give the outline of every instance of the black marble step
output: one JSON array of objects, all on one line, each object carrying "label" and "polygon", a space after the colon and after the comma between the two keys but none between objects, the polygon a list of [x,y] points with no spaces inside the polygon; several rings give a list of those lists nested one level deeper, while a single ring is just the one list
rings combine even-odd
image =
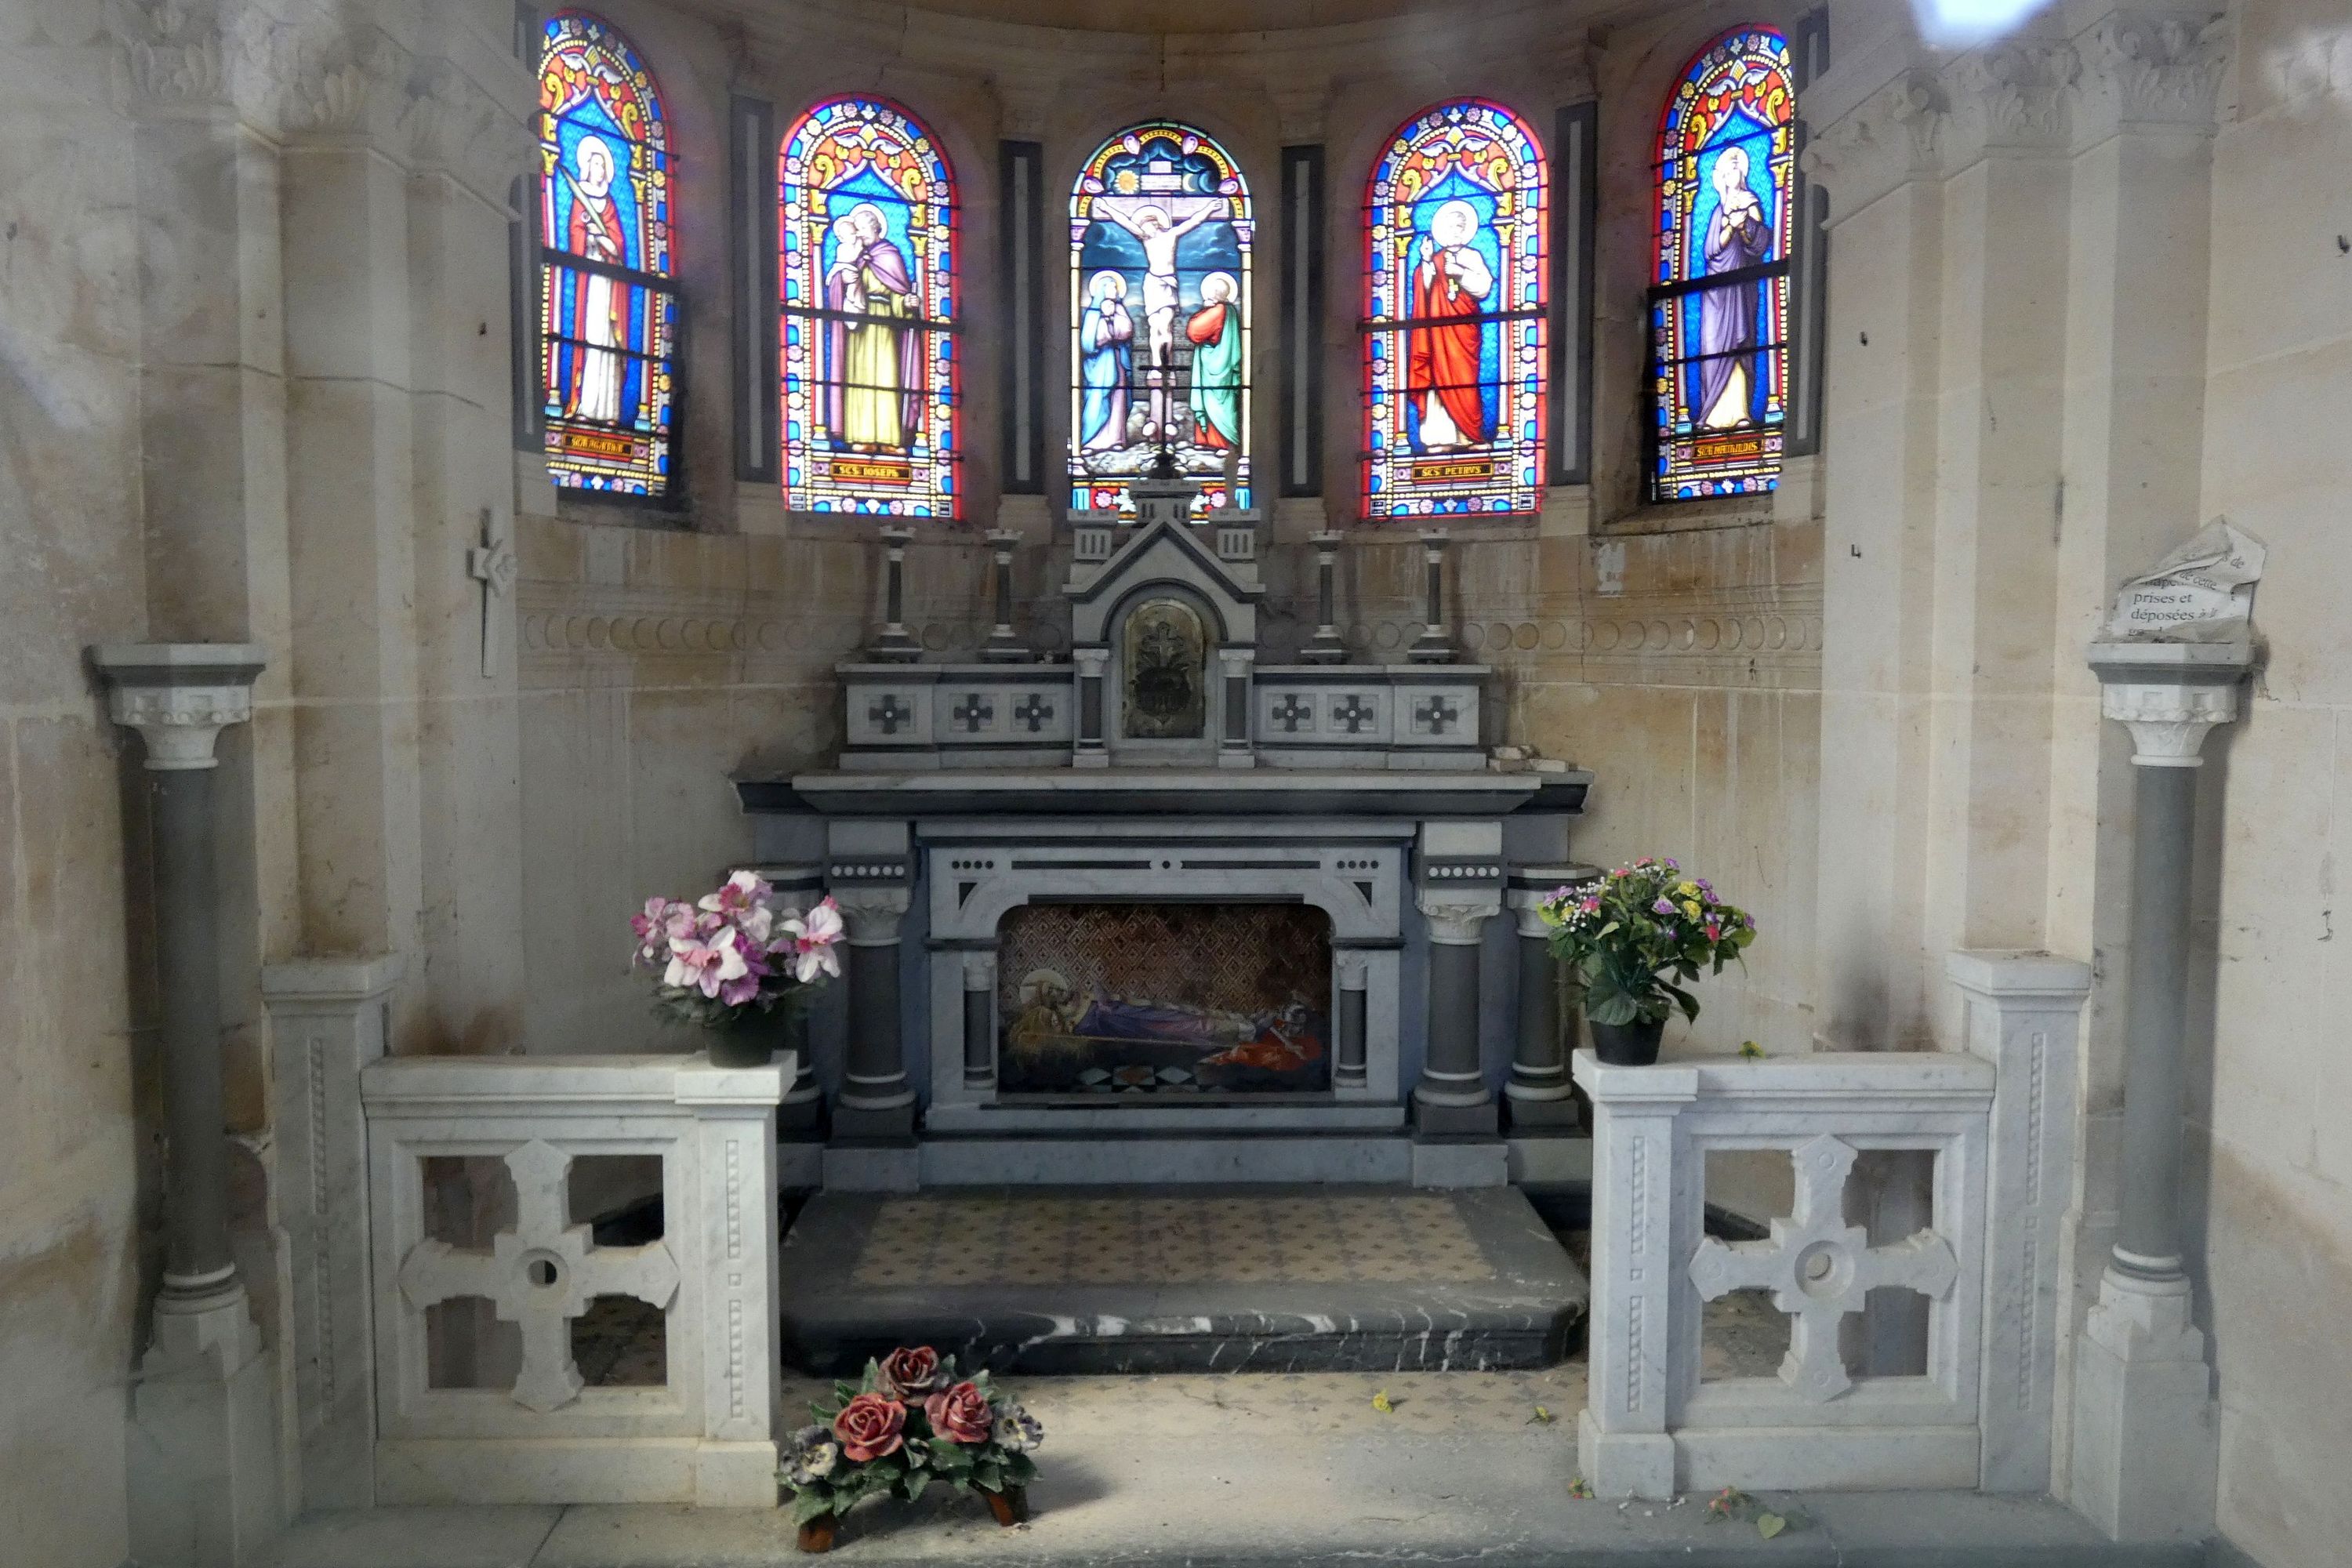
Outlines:
[{"label": "black marble step", "polygon": [[902,1195],[823,1193],[810,1201],[787,1236],[782,1259],[784,1357],[803,1372],[843,1376],[900,1344],[929,1344],[1000,1371],[1038,1374],[1507,1369],[1552,1365],[1574,1350],[1587,1300],[1586,1279],[1523,1195],[1508,1188],[1449,1193],[1368,1186],[1184,1187],[952,1189]]}]

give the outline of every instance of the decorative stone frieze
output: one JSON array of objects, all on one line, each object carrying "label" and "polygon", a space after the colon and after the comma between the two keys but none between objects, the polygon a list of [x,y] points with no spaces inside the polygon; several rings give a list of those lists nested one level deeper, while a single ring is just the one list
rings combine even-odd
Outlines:
[{"label": "decorative stone frieze", "polygon": [[1906,182],[1937,174],[1939,149],[1949,111],[1948,92],[1932,70],[1909,68],[1847,114],[1814,131],[1801,162],[1806,175],[1831,194],[1832,225],[1865,206]]}]

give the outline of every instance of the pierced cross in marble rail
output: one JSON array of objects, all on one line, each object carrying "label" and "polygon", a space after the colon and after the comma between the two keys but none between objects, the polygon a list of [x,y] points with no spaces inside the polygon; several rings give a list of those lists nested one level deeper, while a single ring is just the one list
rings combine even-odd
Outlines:
[{"label": "pierced cross in marble rail", "polygon": [[518,1214],[513,1228],[495,1235],[490,1253],[456,1248],[438,1239],[421,1240],[402,1260],[397,1276],[402,1294],[418,1313],[449,1299],[474,1295],[491,1300],[497,1319],[520,1324],[522,1358],[511,1397],[526,1408],[543,1414],[570,1404],[585,1386],[571,1352],[571,1324],[596,1296],[625,1295],[666,1311],[678,1290],[679,1272],[674,1255],[661,1240],[639,1247],[595,1247],[588,1225],[570,1223],[567,1191],[572,1155],[535,1139],[503,1157],[514,1183]]},{"label": "pierced cross in marble rail", "polygon": [[1821,1134],[1791,1150],[1796,1185],[1792,1215],[1771,1220],[1768,1240],[1726,1243],[1715,1237],[1703,1238],[1689,1265],[1690,1277],[1704,1301],[1743,1289],[1769,1289],[1775,1307],[1791,1318],[1790,1347],[1778,1373],[1782,1382],[1809,1402],[1824,1403],[1846,1393],[1853,1384],[1839,1349],[1839,1327],[1843,1316],[1863,1310],[1869,1290],[1884,1286],[1909,1287],[1936,1300],[1948,1299],[1958,1276],[1957,1258],[1948,1239],[1927,1227],[1898,1243],[1869,1247],[1864,1229],[1843,1223],[1843,1194],[1859,1151],[1833,1135]]}]

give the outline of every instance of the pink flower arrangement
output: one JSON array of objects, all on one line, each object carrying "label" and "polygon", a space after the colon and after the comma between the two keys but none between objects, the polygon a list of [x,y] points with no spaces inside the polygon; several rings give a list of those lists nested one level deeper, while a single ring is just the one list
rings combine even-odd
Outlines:
[{"label": "pink flower arrangement", "polygon": [[954,1358],[929,1347],[902,1347],[866,1365],[861,1379],[834,1383],[832,1395],[809,1406],[816,1421],[790,1436],[778,1478],[794,1492],[793,1518],[796,1525],[839,1515],[867,1496],[888,1495],[912,1500],[937,1480],[958,1493],[1015,1494],[1035,1478],[1038,1465],[1031,1456],[1045,1438],[1041,1424],[992,1383],[984,1368],[960,1374]]},{"label": "pink flower arrangement", "polygon": [[829,896],[805,912],[775,910],[772,887],[751,870],[738,870],[719,889],[695,901],[652,898],[630,921],[637,942],[635,964],[659,973],[656,1008],[675,1019],[709,1027],[735,1023],[746,1009],[768,1010],[790,1000],[802,989],[841,973],[836,948],[845,931],[837,906]]}]

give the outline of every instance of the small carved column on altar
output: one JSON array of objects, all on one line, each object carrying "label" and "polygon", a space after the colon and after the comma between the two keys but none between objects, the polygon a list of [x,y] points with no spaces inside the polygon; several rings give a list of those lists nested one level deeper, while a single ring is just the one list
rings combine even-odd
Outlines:
[{"label": "small carved column on altar", "polygon": [[1333,952],[1338,1006],[1333,1083],[1335,1088],[1363,1088],[1367,1081],[1368,991],[1370,965],[1366,953],[1360,949],[1338,948]]},{"label": "small carved column on altar", "polygon": [[1454,658],[1454,649],[1444,624],[1444,561],[1450,535],[1444,530],[1430,530],[1420,534],[1423,551],[1424,624],[1421,636],[1407,648],[1407,657],[1415,663],[1450,663]]},{"label": "small carved column on altar", "polygon": [[1505,898],[1514,912],[1518,952],[1517,1025],[1511,1077],[1504,1089],[1512,1127],[1552,1134],[1575,1129],[1581,1121],[1570,1079],[1561,995],[1563,976],[1550,946],[1550,928],[1542,920],[1538,907],[1562,887],[1593,879],[1591,867],[1558,865],[1515,868]]},{"label": "small carved column on altar", "polygon": [[992,551],[992,579],[994,625],[980,651],[981,658],[994,662],[1030,662],[1032,652],[1018,640],[1013,625],[1013,571],[1016,549],[1022,536],[1016,530],[991,530],[985,536]]},{"label": "small carved column on altar", "polygon": [[913,529],[894,525],[878,531],[885,546],[885,603],[884,624],[866,654],[877,662],[911,662],[919,658],[922,647],[905,625],[905,566],[907,547],[914,538]]},{"label": "small carved column on altar", "polygon": [[963,1078],[967,1089],[992,1091],[997,1084],[995,1026],[998,954],[993,951],[968,951],[961,954],[963,994]]},{"label": "small carved column on altar", "polygon": [[1336,620],[1336,556],[1343,535],[1337,530],[1325,530],[1309,536],[1316,556],[1318,626],[1299,656],[1309,663],[1336,663],[1345,661],[1346,647]]},{"label": "small carved column on altar", "polygon": [[1106,647],[1074,647],[1071,656],[1075,666],[1077,706],[1073,766],[1084,768],[1108,767],[1109,758],[1106,733],[1107,699],[1106,685],[1109,649]]}]

